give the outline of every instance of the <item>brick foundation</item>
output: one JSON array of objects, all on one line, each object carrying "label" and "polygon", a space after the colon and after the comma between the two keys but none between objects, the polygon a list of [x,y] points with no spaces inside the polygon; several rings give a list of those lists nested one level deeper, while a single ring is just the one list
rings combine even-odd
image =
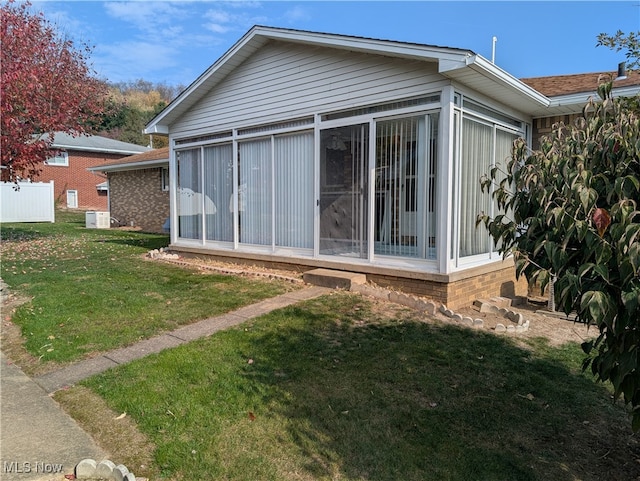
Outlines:
[{"label": "brick foundation", "polygon": [[377,266],[339,263],[324,259],[292,258],[259,254],[252,254],[178,246],[170,246],[171,251],[187,257],[206,257],[220,261],[246,265],[254,265],[298,272],[304,272],[317,268],[332,269],[366,274],[367,280],[383,288],[423,297],[445,305],[452,310],[470,306],[478,299],[485,299],[498,296],[514,298],[528,295],[528,285],[526,279],[515,280],[515,269],[512,260],[500,261],[448,275],[413,271]]}]

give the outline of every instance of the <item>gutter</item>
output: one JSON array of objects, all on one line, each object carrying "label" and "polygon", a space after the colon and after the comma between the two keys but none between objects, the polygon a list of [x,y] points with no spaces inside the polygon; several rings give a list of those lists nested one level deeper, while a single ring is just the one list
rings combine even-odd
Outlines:
[{"label": "gutter", "polygon": [[89,167],[85,170],[92,172],[110,172],[134,170],[139,170],[156,167],[164,166],[169,164],[169,158],[165,159],[160,159],[138,162],[125,163],[119,164]]}]

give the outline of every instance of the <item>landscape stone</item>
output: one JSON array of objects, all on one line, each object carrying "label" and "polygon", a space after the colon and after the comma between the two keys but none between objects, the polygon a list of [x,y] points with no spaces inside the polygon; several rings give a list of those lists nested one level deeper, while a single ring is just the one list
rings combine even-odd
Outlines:
[{"label": "landscape stone", "polygon": [[519,325],[515,326],[515,331],[517,332],[521,332],[525,331],[524,327],[522,325]]},{"label": "landscape stone", "polygon": [[121,464],[114,468],[111,480],[109,481],[123,481],[126,475],[129,471],[127,467]]},{"label": "landscape stone", "polygon": [[516,318],[514,319],[517,324],[519,325],[523,325],[524,321],[524,317],[521,313],[517,313]]},{"label": "landscape stone", "polygon": [[453,314],[452,319],[457,322],[459,322],[463,321],[463,316],[457,313],[455,314]]},{"label": "landscape stone", "polygon": [[116,466],[112,461],[108,460],[102,460],[97,466],[95,472],[95,476],[96,478],[108,480],[112,478],[113,471]]},{"label": "landscape stone", "polygon": [[505,316],[508,312],[508,310],[506,308],[502,307],[498,309],[498,313],[503,316]]},{"label": "landscape stone", "polygon": [[483,303],[480,307],[480,312],[483,313],[494,313],[498,312],[498,307],[488,303]]},{"label": "landscape stone", "polygon": [[89,479],[94,477],[96,473],[96,468],[97,464],[95,460],[91,459],[83,459],[76,465],[75,470],[75,475],[77,479]]},{"label": "landscape stone", "polygon": [[466,317],[462,319],[462,322],[464,325],[471,326],[473,325],[473,321],[470,317]]},{"label": "landscape stone", "polygon": [[511,326],[507,326],[507,332],[515,332],[515,326],[509,325]]},{"label": "landscape stone", "polygon": [[447,317],[453,317],[454,313],[451,309],[446,309],[444,313]]},{"label": "landscape stone", "polygon": [[136,481],[134,474],[129,472],[129,473],[126,474],[124,478],[124,481]]},{"label": "landscape stone", "polygon": [[495,331],[498,332],[506,332],[507,330],[507,329],[504,324],[500,323],[498,323],[497,325],[496,323]]},{"label": "landscape stone", "polygon": [[447,308],[443,303],[441,306],[440,304],[439,312],[440,312],[444,314],[445,314],[445,313],[447,309]]},{"label": "landscape stone", "polygon": [[473,320],[473,326],[477,328],[481,328],[484,326],[484,322],[483,319],[480,319],[478,318]]}]

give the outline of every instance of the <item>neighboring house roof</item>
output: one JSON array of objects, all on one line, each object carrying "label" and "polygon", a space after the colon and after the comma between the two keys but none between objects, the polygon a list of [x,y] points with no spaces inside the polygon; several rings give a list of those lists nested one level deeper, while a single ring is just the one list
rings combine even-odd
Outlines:
[{"label": "neighboring house roof", "polygon": [[104,163],[97,166],[88,168],[89,171],[96,172],[112,172],[130,170],[135,170],[163,166],[167,166],[169,162],[169,146],[164,148],[156,149],[124,158]]},{"label": "neighboring house roof", "polygon": [[62,132],[56,132],[54,135],[53,147],[58,149],[108,153],[117,154],[130,155],[152,150],[148,147],[142,146],[136,144],[124,142],[96,135],[83,135],[75,136]]},{"label": "neighboring house roof", "polygon": [[238,66],[268,42],[273,41],[291,42],[310,46],[340,49],[364,53],[435,63],[440,74],[461,84],[466,85],[490,97],[498,99],[504,103],[524,112],[529,112],[547,107],[550,101],[543,95],[481,56],[469,50],[429,45],[305,31],[261,26],[255,26],[237,42],[160,113],[146,125],[145,133],[168,134],[170,125],[188,110]]},{"label": "neighboring house roof", "polygon": [[520,79],[525,83],[550,98],[550,114],[576,113],[582,110],[589,98],[596,96],[599,79],[608,77],[613,79],[613,88],[612,92],[614,96],[632,96],[640,94],[640,71],[628,71],[627,78],[616,80],[616,72],[592,73],[526,78]]}]

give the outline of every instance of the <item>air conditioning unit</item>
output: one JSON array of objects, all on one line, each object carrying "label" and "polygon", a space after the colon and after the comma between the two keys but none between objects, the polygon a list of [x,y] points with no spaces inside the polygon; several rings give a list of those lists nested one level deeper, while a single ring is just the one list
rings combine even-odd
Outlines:
[{"label": "air conditioning unit", "polygon": [[110,228],[110,212],[87,211],[85,215],[86,227],[87,228],[101,229]]}]

